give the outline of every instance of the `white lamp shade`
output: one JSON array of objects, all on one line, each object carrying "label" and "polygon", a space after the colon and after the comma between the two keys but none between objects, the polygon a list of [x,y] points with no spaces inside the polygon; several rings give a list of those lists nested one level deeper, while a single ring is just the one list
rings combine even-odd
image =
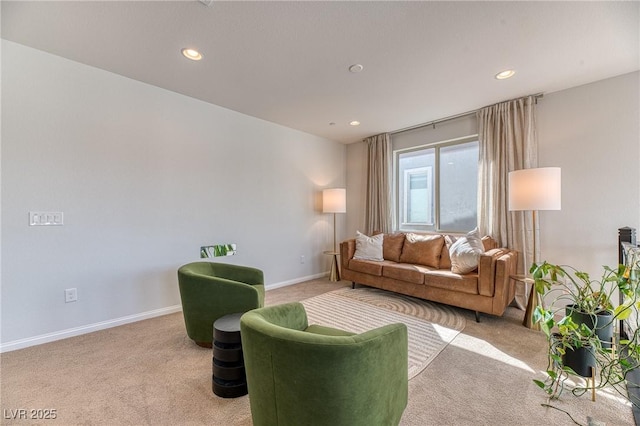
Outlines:
[{"label": "white lamp shade", "polygon": [[323,190],[323,213],[346,213],[346,189],[342,188],[334,188],[332,189],[327,189]]},{"label": "white lamp shade", "polygon": [[561,210],[561,169],[557,167],[545,167],[543,168],[536,168],[513,171],[509,173],[509,210],[513,211],[522,210]]}]

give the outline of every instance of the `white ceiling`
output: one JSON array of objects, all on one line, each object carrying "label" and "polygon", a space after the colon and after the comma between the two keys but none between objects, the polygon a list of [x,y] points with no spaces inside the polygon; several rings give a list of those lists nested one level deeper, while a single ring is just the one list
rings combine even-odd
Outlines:
[{"label": "white ceiling", "polygon": [[[363,1],[341,2],[274,2],[214,1],[210,8],[196,0],[119,2],[75,1],[3,1],[1,5],[3,38],[276,123],[344,143],[469,111],[498,101],[540,92],[548,93],[640,69],[640,2],[375,2]],[[182,47],[197,47],[205,56],[199,63],[186,60],[179,54]],[[497,72],[510,68],[517,70],[516,76],[502,82],[493,78]],[[360,74],[349,73],[348,67],[357,62],[365,67]],[[348,126],[351,120],[360,120],[360,127]]]}]

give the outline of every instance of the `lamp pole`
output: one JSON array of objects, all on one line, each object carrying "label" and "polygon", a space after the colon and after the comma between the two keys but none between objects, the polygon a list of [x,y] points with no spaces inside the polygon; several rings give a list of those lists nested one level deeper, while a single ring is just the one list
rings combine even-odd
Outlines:
[{"label": "lamp pole", "polygon": [[337,252],[336,241],[336,214],[334,211],[333,216],[333,251],[336,252]]}]

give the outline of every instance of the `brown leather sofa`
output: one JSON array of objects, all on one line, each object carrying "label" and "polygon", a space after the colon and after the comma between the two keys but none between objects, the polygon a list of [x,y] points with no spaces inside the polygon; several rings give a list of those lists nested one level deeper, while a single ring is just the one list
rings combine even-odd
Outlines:
[{"label": "brown leather sofa", "polygon": [[384,234],[383,245],[383,261],[353,259],[356,249],[355,238],[340,243],[342,278],[353,282],[353,289],[357,283],[475,311],[477,322],[479,318],[479,312],[500,316],[515,297],[515,287],[511,281],[510,276],[516,273],[517,252],[504,248],[498,248],[496,241],[489,237],[481,238],[485,251],[480,256],[478,268],[470,273],[460,274],[452,272],[449,251],[443,235],[435,240],[442,240],[427,248],[420,248],[414,244],[405,243],[405,234]]}]

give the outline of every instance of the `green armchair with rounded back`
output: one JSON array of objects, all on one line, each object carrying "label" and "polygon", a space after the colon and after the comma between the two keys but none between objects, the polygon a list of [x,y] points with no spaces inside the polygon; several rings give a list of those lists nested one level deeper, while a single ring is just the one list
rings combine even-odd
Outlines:
[{"label": "green armchair with rounded back", "polygon": [[305,309],[299,302],[254,309],[241,317],[241,335],[253,425],[259,426],[310,425],[345,426],[386,426],[397,425],[407,404],[408,388],[408,356],[407,329],[404,324],[391,324],[359,334],[317,325],[309,326]]},{"label": "green armchair with rounded back", "polygon": [[213,338],[213,323],[219,318],[228,314],[248,311],[252,309],[263,307],[264,301],[264,276],[261,270],[249,267],[220,263],[202,261],[190,263],[182,266],[178,269],[178,281],[185,323],[188,336],[200,346],[211,347]]}]

